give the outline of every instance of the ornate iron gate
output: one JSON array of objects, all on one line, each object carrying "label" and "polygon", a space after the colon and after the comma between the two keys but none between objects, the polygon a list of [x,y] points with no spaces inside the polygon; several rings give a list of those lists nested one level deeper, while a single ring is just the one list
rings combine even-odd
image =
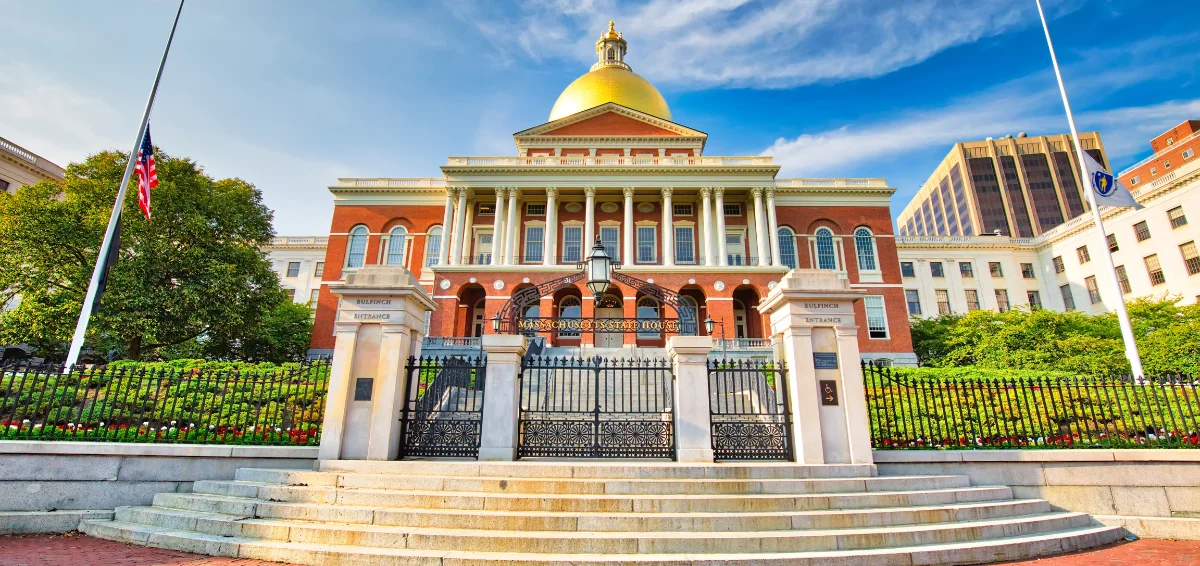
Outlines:
[{"label": "ornate iron gate", "polygon": [[407,368],[409,379],[408,393],[402,416],[399,454],[401,458],[410,457],[477,457],[481,440],[482,414],[484,403],[485,357],[435,357],[409,358]]},{"label": "ornate iron gate", "polygon": [[786,387],[786,372],[782,361],[740,360],[710,360],[708,369],[712,442],[715,459],[720,460],[793,460],[793,444],[790,436],[791,420]]},{"label": "ornate iron gate", "polygon": [[675,439],[673,421],[673,372],[668,361],[659,359],[623,359],[617,360],[544,357],[532,356],[524,360],[521,374],[518,457],[647,458],[675,458]]}]

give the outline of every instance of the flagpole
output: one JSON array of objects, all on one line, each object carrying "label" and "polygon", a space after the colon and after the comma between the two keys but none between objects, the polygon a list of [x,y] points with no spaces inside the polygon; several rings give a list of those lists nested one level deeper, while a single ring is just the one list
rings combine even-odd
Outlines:
[{"label": "flagpole", "polygon": [[1109,289],[1110,297],[1114,297],[1114,305],[1118,318],[1125,347],[1125,353],[1131,367],[1133,377],[1139,381],[1145,376],[1131,323],[1118,282],[1116,268],[1108,245],[1101,215],[1092,190],[1090,189],[1084,154],[1078,135],[1059,66],[1042,6],[1041,0],[1035,0],[1044,30],[1054,70],[1064,105],[1075,149],[1080,175],[1081,186],[1090,205],[1109,274]]},{"label": "flagpole", "polygon": [[99,285],[116,229],[120,221],[123,203],[134,168],[137,153],[142,143],[152,108],[172,42],[177,28],[185,0],[180,0],[174,22],[151,89],[135,139],[135,143],[128,157],[127,163],[108,224],[76,326],[66,361],[66,367],[72,367],[77,363],[96,298]]}]

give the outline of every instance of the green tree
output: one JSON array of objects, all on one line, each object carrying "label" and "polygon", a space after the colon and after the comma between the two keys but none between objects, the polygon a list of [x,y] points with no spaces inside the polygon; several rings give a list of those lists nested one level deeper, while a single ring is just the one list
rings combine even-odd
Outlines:
[{"label": "green tree", "polygon": [[[179,345],[205,335],[233,336],[231,329],[258,329],[285,297],[260,247],[272,238],[272,213],[263,203],[260,191],[242,179],[212,179],[194,161],[155,152],[159,185],[153,192],[153,218],[147,222],[137,204],[136,182],[132,183],[123,208],[119,261],[109,276],[107,291],[89,327],[88,343],[101,351],[115,350],[132,360],[150,356],[161,348]],[[68,167],[62,182],[45,182],[23,187],[14,194],[0,195],[0,303],[19,293],[22,299],[17,307],[0,315],[0,343],[35,343],[49,354],[61,356],[73,331],[126,161],[124,155],[106,150]]]}]

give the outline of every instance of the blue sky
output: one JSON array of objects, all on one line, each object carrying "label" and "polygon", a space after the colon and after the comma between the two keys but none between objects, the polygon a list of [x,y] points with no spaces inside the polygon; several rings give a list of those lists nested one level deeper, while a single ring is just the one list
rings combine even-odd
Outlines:
[{"label": "blue sky", "polygon": [[[243,178],[262,188],[280,234],[324,234],[333,210],[327,188],[339,176],[434,176],[449,155],[513,155],[512,133],[544,122],[558,93],[591,64],[593,42],[611,18],[630,42],[629,63],[664,92],[676,121],[709,133],[708,155],[775,155],[786,176],[885,176],[897,189],[892,209],[897,213],[955,142],[1016,133],[1062,133],[1067,129],[1033,0],[763,0],[655,0],[628,3],[597,0],[456,1],[450,2],[192,0],[186,7],[151,123],[155,142],[168,153],[193,157],[214,176]],[[129,0],[118,2],[0,0],[0,12],[6,13],[5,56],[0,63],[0,135],[63,165],[103,148],[129,149],[175,6],[171,1]],[[1149,138],[1186,119],[1199,117],[1200,3],[1183,0],[1049,0],[1051,27],[1080,130],[1099,130],[1118,170],[1149,154]]]}]

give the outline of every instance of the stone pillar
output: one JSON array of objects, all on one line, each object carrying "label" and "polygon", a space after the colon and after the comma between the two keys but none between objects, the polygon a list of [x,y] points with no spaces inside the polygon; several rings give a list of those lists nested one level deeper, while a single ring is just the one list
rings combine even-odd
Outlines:
[{"label": "stone pillar", "polygon": [[546,225],[544,236],[543,265],[549,266],[558,263],[556,256],[558,227],[557,220],[557,188],[549,185],[546,189],[547,200],[546,211]]},{"label": "stone pillar", "polygon": [[715,238],[717,246],[717,260],[716,265],[723,266],[728,266],[728,260],[725,219],[724,210],[724,187],[716,187],[712,189],[715,197],[715,203],[716,231]]},{"label": "stone pillar", "polygon": [[595,187],[589,186],[584,188],[585,194],[585,222],[582,247],[584,258],[590,253],[590,250],[595,243],[595,197],[596,191]]},{"label": "stone pillar", "polygon": [[623,232],[622,253],[621,262],[626,265],[632,265],[635,259],[634,250],[635,241],[634,212],[634,203],[633,198],[635,190],[634,187],[623,187],[624,205],[624,223],[622,227]]},{"label": "stone pillar", "polygon": [[758,265],[769,265],[767,257],[768,253],[766,216],[764,210],[762,197],[763,187],[756,187],[751,189],[754,202],[756,237],[756,250]]},{"label": "stone pillar", "polygon": [[446,207],[443,218],[442,229],[442,240],[438,252],[437,265],[446,265],[448,262],[450,245],[454,228],[453,220],[455,209],[455,188],[451,187],[447,188]]},{"label": "stone pillar", "polygon": [[672,187],[665,187],[661,188],[662,200],[662,266],[674,266],[674,239],[673,220]]},{"label": "stone pillar", "polygon": [[770,243],[771,256],[770,261],[771,266],[780,265],[780,252],[778,234],[778,227],[773,187],[769,187],[765,189],[767,201],[767,211],[769,222],[769,233],[766,235]]},{"label": "stone pillar", "polygon": [[467,199],[465,203],[466,209],[465,221],[460,238],[462,250],[462,263],[469,265],[476,263],[473,257],[473,242],[474,244],[473,232],[475,201],[474,199]]},{"label": "stone pillar", "polygon": [[425,314],[435,308],[435,303],[413,274],[402,267],[368,265],[347,276],[346,282],[329,284],[329,289],[343,302],[335,323],[336,338],[321,439],[318,455],[320,459],[354,459],[391,460],[397,458],[402,412],[411,380],[406,371],[408,358],[419,354]]},{"label": "stone pillar", "polygon": [[714,459],[711,432],[710,400],[707,367],[708,355],[713,345],[713,338],[706,336],[673,336],[668,339],[667,346],[675,374],[674,389],[675,409],[673,413],[676,441],[676,454],[678,463],[711,463]]},{"label": "stone pillar", "polygon": [[504,192],[502,187],[497,187],[495,204],[492,242],[492,254],[490,264],[494,266],[502,264],[504,249],[504,230],[505,226],[504,221]]},{"label": "stone pillar", "polygon": [[482,419],[482,433],[478,461],[515,461],[518,436],[519,380],[521,361],[527,349],[528,339],[521,335],[485,334],[482,338],[482,346],[487,355],[484,397],[485,401]]},{"label": "stone pillar", "polygon": [[711,197],[712,191],[710,187],[702,187],[700,191],[702,198],[702,206],[704,230],[703,244],[704,256],[704,265],[709,266],[717,265],[714,255],[712,241],[713,236],[712,221],[713,214]]},{"label": "stone pillar", "polygon": [[505,265],[514,265],[518,254],[517,245],[518,240],[518,235],[521,231],[520,221],[519,223],[520,216],[517,203],[518,193],[517,187],[508,187],[508,214],[506,230],[506,235],[507,241],[505,245]]},{"label": "stone pillar", "polygon": [[763,300],[758,308],[770,320],[772,335],[779,339],[787,369],[787,395],[792,418],[792,436],[797,462],[807,464],[872,464],[866,400],[857,344],[857,330],[853,305],[865,292],[850,288],[848,281],[827,270],[797,269],[789,272]]},{"label": "stone pillar", "polygon": [[453,231],[450,238],[450,252],[449,261],[452,266],[461,263],[463,243],[464,225],[466,217],[467,199],[467,189],[461,187],[456,189],[457,195],[457,203]]}]

